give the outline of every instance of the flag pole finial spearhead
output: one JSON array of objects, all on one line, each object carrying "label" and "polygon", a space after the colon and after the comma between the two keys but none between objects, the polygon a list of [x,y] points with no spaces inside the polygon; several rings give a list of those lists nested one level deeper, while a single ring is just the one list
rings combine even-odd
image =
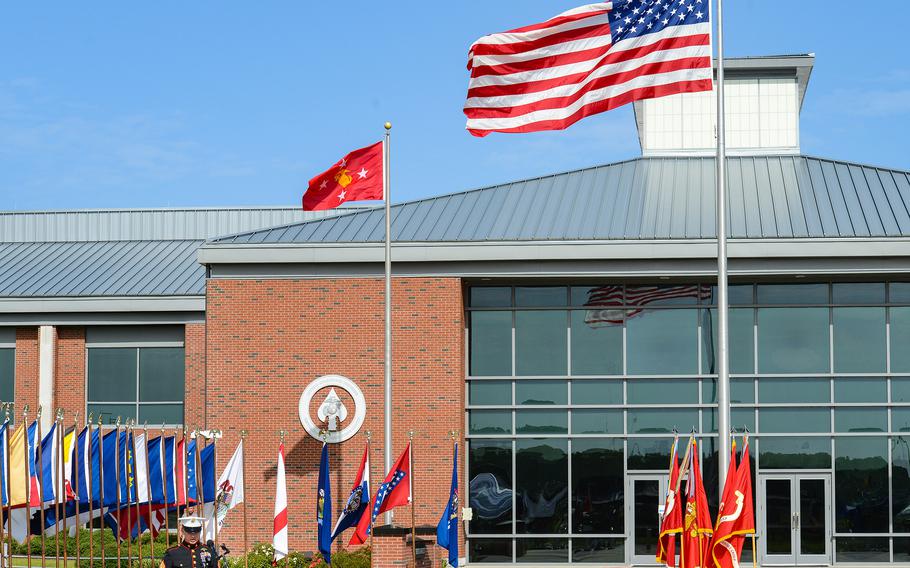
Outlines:
[{"label": "flag pole finial spearhead", "polygon": [[392,126],[392,123],[388,121],[387,121],[384,123],[384,127],[386,131],[387,131],[391,130]]},{"label": "flag pole finial spearhead", "polygon": [[39,404],[37,408],[36,418],[39,419],[40,419],[42,415],[43,409],[42,405]]},{"label": "flag pole finial spearhead", "polygon": [[245,439],[247,437],[248,433],[249,432],[245,429],[243,429],[240,431],[240,435],[241,439]]},{"label": "flag pole finial spearhead", "polygon": [[94,417],[93,412],[89,412],[87,418],[86,423],[90,425],[91,424]]}]

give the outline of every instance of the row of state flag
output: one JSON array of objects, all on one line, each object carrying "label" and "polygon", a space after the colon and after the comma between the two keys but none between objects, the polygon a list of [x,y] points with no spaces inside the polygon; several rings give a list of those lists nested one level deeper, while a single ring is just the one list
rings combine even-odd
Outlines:
[{"label": "row of state flag", "polygon": [[242,440],[219,480],[215,476],[215,443],[204,443],[205,432],[193,437],[162,434],[156,437],[129,427],[103,428],[88,423],[80,429],[75,426],[65,429],[58,419],[42,434],[39,419],[14,427],[8,417],[0,426],[0,492],[7,534],[22,543],[31,535],[53,535],[64,528],[71,529],[101,518],[118,539],[133,539],[147,531],[156,534],[165,523],[168,511],[182,511],[188,507],[209,519],[206,536],[213,538],[229,509],[242,501]]},{"label": "row of state flag", "polygon": [[[716,523],[712,524],[705,491],[700,472],[697,443],[693,436],[689,442],[681,468],[679,462],[678,451],[679,441],[675,438],[671,452],[669,484],[660,523],[660,530],[656,561],[671,568],[676,567],[676,534],[680,535],[680,568],[694,568],[714,566],[718,568],[738,568],[746,535],[755,535],[755,526],[751,471],[749,456],[748,437],[745,436],[740,460],[737,465],[736,442],[733,438],[729,465],[718,510]],[[685,500],[680,492],[682,478],[686,478]]]},{"label": "row of state flag", "polygon": [[[373,524],[378,516],[395,508],[412,503],[413,481],[411,457],[412,447],[408,444],[377,489],[375,496],[370,496],[370,478],[369,443],[367,443],[351,490],[338,516],[336,523],[332,526],[332,505],[329,475],[329,445],[325,441],[322,446],[317,489],[316,512],[318,548],[327,564],[331,565],[331,549],[333,541],[348,529],[355,529],[349,541],[350,545],[365,544],[372,532]],[[447,561],[450,566],[458,567],[458,447],[456,442],[453,451],[452,473],[449,497],[437,527],[437,544],[447,550]],[[288,525],[284,449],[283,441],[279,446],[273,544],[275,562],[288,555],[287,529]]]}]

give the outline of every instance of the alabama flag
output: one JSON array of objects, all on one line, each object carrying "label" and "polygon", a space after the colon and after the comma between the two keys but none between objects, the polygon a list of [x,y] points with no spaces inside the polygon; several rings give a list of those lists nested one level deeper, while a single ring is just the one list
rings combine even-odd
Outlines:
[{"label": "alabama flag", "polygon": [[355,150],[349,153],[327,170],[311,179],[302,199],[303,210],[307,211],[333,209],[347,202],[384,199],[383,170],[383,141]]},{"label": "alabama flag", "polygon": [[274,512],[273,535],[274,560],[277,561],[287,556],[288,552],[288,526],[287,503],[284,451],[283,441],[279,446],[277,471],[276,478],[276,494]]}]

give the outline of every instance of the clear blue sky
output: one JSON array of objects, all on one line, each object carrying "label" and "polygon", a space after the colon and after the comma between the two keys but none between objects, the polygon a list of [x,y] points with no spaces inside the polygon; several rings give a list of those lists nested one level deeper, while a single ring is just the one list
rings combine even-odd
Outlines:
[{"label": "clear blue sky", "polygon": [[[581,2],[526,0],[514,1],[396,2],[225,1],[161,2],[21,2],[4,4],[0,25],[0,209],[28,209],[299,204],[307,180],[350,150],[380,139],[384,120],[394,122],[393,200],[397,202],[635,157],[640,153],[630,106],[589,118],[562,132],[474,138],[465,132],[461,109],[467,84],[466,49],[478,36],[545,19]],[[910,2],[894,0],[866,5],[838,0],[726,0],[727,54],[750,55],[815,52],[817,57],[802,115],[802,146],[804,153],[910,170],[910,69],[905,40]]]}]

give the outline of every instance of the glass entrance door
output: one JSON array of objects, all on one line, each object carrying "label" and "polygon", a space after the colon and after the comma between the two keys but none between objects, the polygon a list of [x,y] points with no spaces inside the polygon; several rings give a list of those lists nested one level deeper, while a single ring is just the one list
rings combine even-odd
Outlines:
[{"label": "glass entrance door", "polygon": [[831,565],[831,527],[829,515],[831,494],[829,474],[810,474],[778,475],[760,476],[759,507],[759,539],[762,564],[787,565]]},{"label": "glass entrance door", "polygon": [[627,515],[631,536],[631,554],[630,563],[635,564],[656,564],[655,559],[660,528],[659,523],[660,509],[664,504],[669,476],[656,474],[628,474],[628,481],[627,494],[632,497],[627,501],[628,505]]}]

